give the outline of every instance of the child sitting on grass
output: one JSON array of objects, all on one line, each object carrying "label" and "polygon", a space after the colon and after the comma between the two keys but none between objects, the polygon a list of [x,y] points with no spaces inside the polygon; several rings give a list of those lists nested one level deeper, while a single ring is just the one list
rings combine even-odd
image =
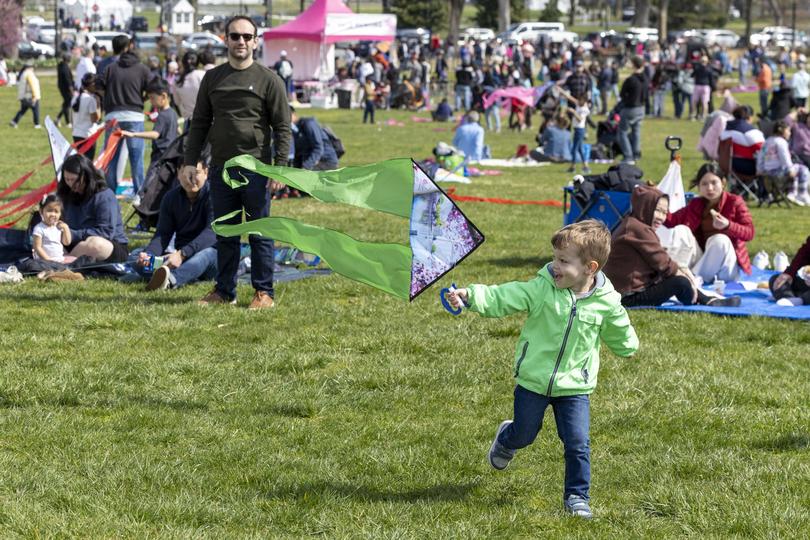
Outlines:
[{"label": "child sitting on grass", "polygon": [[589,501],[590,473],[589,427],[590,423],[589,395],[595,389],[599,365],[600,336],[615,354],[625,357],[631,356],[638,348],[638,339],[618,294],[601,270],[609,258],[611,234],[600,221],[587,220],[564,227],[552,236],[553,261],[539,271],[537,277],[527,282],[512,282],[500,285],[474,285],[449,292],[447,298],[454,309],[464,305],[486,317],[501,317],[522,311],[529,312],[515,351],[514,374],[517,384],[514,391],[514,419],[501,422],[489,452],[489,462],[495,469],[504,470],[518,450],[532,443],[540,431],[545,410],[550,404],[554,412],[558,433],[563,443],[565,464],[564,507],[568,513],[588,519],[592,517]]},{"label": "child sitting on grass", "polygon": [[33,258],[40,260],[61,263],[65,262],[65,246],[70,245],[72,240],[70,230],[67,224],[60,220],[63,208],[61,200],[54,194],[50,194],[41,201],[39,211],[40,221],[34,225],[32,232]]}]

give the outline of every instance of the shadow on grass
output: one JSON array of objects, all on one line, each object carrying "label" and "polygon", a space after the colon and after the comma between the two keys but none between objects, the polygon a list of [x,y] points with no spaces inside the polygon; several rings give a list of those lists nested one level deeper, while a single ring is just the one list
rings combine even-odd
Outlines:
[{"label": "shadow on grass", "polygon": [[453,502],[465,500],[477,486],[479,482],[470,482],[459,484],[450,484],[446,483],[423,488],[399,490],[394,488],[388,489],[381,489],[376,487],[358,486],[345,483],[336,483],[321,482],[317,483],[304,483],[294,486],[282,486],[263,493],[267,499],[291,499],[312,501],[314,499],[348,498],[361,502],[399,502],[408,503],[431,502]]},{"label": "shadow on grass", "polygon": [[[38,293],[23,292],[6,294],[5,297],[20,302],[28,302],[35,303],[64,301],[82,303],[103,304],[108,305],[112,302],[118,302],[122,300],[120,293],[110,293],[109,295],[99,296],[99,291],[85,292],[74,291],[67,293],[61,290],[43,290]],[[124,298],[124,300],[145,305],[153,305],[157,304],[168,305],[195,304],[195,300],[170,294],[156,293],[144,293],[143,297],[131,298]]]},{"label": "shadow on grass", "polygon": [[551,258],[547,257],[525,257],[515,256],[513,257],[508,257],[493,259],[489,259],[487,262],[496,266],[514,268],[526,267],[526,266],[539,269],[540,268],[551,262]]},{"label": "shadow on grass", "polygon": [[74,393],[64,393],[59,395],[43,396],[25,400],[21,400],[12,396],[0,395],[0,409],[51,408],[119,409],[126,409],[135,405],[151,409],[171,409],[177,411],[196,411],[209,409],[209,404],[204,402],[148,396],[128,396],[120,400],[96,399],[81,396]]},{"label": "shadow on grass", "polygon": [[791,433],[778,436],[777,438],[764,439],[754,443],[754,447],[765,450],[777,452],[792,451],[800,451],[810,449],[810,434],[806,433]]}]

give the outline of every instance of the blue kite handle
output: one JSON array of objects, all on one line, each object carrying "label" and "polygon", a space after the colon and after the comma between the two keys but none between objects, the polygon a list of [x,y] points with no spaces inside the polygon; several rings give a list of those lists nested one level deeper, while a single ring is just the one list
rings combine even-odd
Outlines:
[{"label": "blue kite handle", "polygon": [[451,290],[456,290],[456,283],[452,283],[450,288],[444,288],[440,291],[440,295],[441,301],[445,309],[450,313],[455,316],[460,315],[462,311],[461,307],[454,309],[446,298],[446,294]]}]

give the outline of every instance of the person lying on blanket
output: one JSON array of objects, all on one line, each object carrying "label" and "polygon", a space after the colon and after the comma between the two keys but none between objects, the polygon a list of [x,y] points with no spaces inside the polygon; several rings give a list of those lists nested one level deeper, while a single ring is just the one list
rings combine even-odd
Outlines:
[{"label": "person lying on blanket", "polygon": [[[134,266],[137,273],[150,278],[146,290],[150,291],[181,287],[186,284],[203,280],[211,280],[216,277],[217,269],[216,237],[210,225],[213,220],[213,208],[209,197],[208,168],[197,164],[196,183],[192,183],[183,175],[179,176],[180,185],[176,186],[167,193],[161,202],[156,234],[146,248],[139,254]],[[155,265],[151,258],[155,255],[163,257],[160,265]],[[171,254],[166,251],[173,236],[175,249]]]},{"label": "person lying on blanket", "polygon": [[663,225],[674,228],[673,246],[684,246],[674,258],[680,267],[687,267],[706,284],[716,279],[727,281],[736,281],[740,273],[751,274],[751,262],[745,243],[753,239],[755,231],[752,219],[744,200],[739,196],[726,191],[727,179],[717,163],[704,163],[689,186],[698,190],[699,196],[692,199],[687,205],[676,212],[668,215]]},{"label": "person lying on blanket", "polygon": [[698,282],[688,268],[681,268],[669,255],[660,242],[655,230],[662,225],[668,213],[669,197],[654,187],[638,185],[631,195],[631,214],[624,218],[613,235],[610,255],[604,271],[622,297],[621,303],[626,307],[639,306],[659,306],[674,295],[683,305],[740,306],[740,297],[710,297],[701,292]]},{"label": "person lying on blanket", "polygon": [[769,287],[778,304],[783,305],[810,305],[810,235],[794,257],[786,270],[781,274],[772,276],[769,282]]}]

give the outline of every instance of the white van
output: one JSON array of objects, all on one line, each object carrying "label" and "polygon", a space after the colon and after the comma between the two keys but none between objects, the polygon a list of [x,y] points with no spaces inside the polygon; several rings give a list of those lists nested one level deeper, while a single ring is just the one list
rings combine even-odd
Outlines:
[{"label": "white van", "polygon": [[524,22],[520,23],[515,23],[510,26],[507,31],[499,35],[502,39],[517,40],[521,40],[533,42],[537,40],[541,34],[552,32],[559,32],[565,30],[564,24],[557,22]]}]

